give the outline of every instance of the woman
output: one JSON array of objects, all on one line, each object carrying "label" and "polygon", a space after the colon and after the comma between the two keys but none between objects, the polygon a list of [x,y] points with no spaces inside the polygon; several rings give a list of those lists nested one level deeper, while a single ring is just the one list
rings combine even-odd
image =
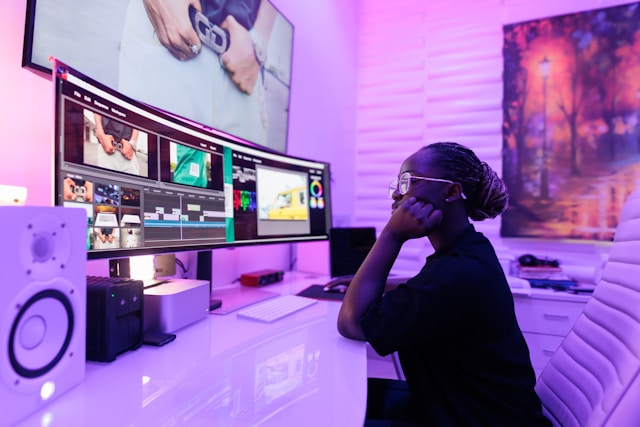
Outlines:
[{"label": "woman", "polygon": [[[407,382],[376,379],[369,379],[367,423],[395,425],[459,426],[464,425],[509,426],[549,425],[541,412],[541,404],[534,390],[535,376],[530,362],[528,349],[516,320],[511,292],[492,245],[470,222],[496,217],[507,208],[508,196],[504,183],[491,168],[467,148],[457,143],[445,142],[425,146],[404,161],[398,179],[391,182],[392,215],[347,290],[338,318],[338,331],[345,337],[368,342],[380,354],[385,356],[397,350]],[[403,244],[408,240],[426,236],[435,250],[427,259],[421,271],[405,284],[383,294],[386,279]]]}]

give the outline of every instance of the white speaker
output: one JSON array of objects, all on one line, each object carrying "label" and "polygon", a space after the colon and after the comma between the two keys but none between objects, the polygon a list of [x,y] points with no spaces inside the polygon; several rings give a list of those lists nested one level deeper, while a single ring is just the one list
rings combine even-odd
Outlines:
[{"label": "white speaker", "polygon": [[86,248],[87,222],[85,210],[75,208],[18,206],[0,206],[0,325],[0,427],[9,426],[37,410],[82,381],[85,375],[86,323]]}]

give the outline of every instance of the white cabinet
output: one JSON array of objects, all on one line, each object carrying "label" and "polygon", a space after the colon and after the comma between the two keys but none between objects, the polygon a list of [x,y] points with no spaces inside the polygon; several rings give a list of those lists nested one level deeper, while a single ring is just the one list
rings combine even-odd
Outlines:
[{"label": "white cabinet", "polygon": [[590,296],[586,295],[579,295],[563,292],[544,289],[531,289],[526,292],[518,293],[514,290],[514,299],[516,315],[519,324],[529,348],[531,360],[537,378],[564,338],[569,332],[582,312]]}]

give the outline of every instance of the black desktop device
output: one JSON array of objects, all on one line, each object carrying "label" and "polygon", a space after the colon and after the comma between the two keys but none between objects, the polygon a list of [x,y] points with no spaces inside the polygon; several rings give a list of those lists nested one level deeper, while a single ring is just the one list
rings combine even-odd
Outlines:
[{"label": "black desktop device", "polygon": [[335,227],[330,229],[330,273],[332,278],[350,275],[354,275],[366,257],[376,240],[376,229],[373,227]]},{"label": "black desktop device", "polygon": [[91,361],[106,362],[114,361],[118,355],[127,351],[136,349],[143,344],[143,282],[139,280],[111,277],[87,276],[87,307],[86,344],[86,359]]},{"label": "black desktop device", "polygon": [[342,300],[351,279],[365,259],[376,240],[376,229],[372,227],[335,227],[330,229],[330,268],[331,280],[327,283],[320,285],[312,285],[301,291],[298,295],[319,299]]}]

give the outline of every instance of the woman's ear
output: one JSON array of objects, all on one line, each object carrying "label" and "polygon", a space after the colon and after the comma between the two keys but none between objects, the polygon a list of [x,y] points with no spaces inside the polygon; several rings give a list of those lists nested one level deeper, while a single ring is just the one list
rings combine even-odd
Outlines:
[{"label": "woman's ear", "polygon": [[459,183],[452,183],[449,188],[447,194],[447,198],[446,196],[445,202],[451,202],[463,197],[462,185]]}]

